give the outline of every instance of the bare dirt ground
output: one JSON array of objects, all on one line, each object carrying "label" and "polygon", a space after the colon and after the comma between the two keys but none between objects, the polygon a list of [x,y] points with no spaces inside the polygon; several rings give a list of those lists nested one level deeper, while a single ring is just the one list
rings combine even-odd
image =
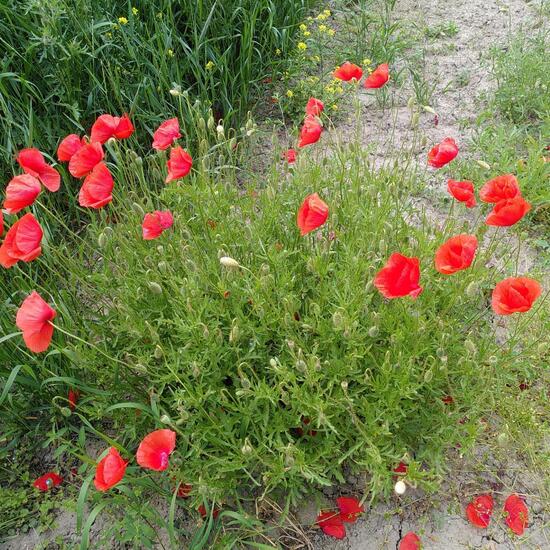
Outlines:
[{"label": "bare dirt ground", "polygon": [[[377,550],[397,548],[401,537],[411,530],[420,535],[425,550],[447,550],[478,549],[483,550],[534,549],[540,550],[550,548],[550,522],[547,472],[529,471],[529,461],[518,451],[499,452],[489,428],[487,435],[487,445],[480,445],[472,458],[452,457],[449,477],[436,495],[427,495],[418,490],[410,490],[401,498],[396,496],[389,502],[375,505],[353,526],[348,528],[346,540],[338,541],[318,532],[311,537],[312,547],[316,550]],[[484,94],[496,84],[490,80],[484,60],[489,49],[494,46],[505,48],[509,37],[521,30],[528,33],[539,24],[539,3],[520,0],[456,0],[449,2],[429,0],[404,0],[397,3],[396,14],[399,19],[413,23],[416,28],[447,28],[450,21],[459,29],[455,36],[442,35],[423,44],[425,55],[425,75],[429,82],[437,83],[429,106],[437,112],[437,123],[433,113],[420,109],[421,115],[416,133],[411,124],[411,109],[406,105],[412,90],[401,90],[392,117],[383,117],[366,91],[362,91],[360,96],[366,121],[363,140],[366,145],[374,146],[376,161],[384,163],[406,150],[411,153],[425,179],[426,189],[417,206],[437,223],[449,214],[439,206],[439,198],[446,195],[446,179],[435,172],[425,171],[426,154],[432,145],[447,137],[453,137],[459,145],[462,155],[468,155],[467,145],[476,127],[475,122]],[[515,537],[505,525],[502,508],[505,499],[513,491],[524,496],[531,512],[530,525],[523,537]],[[471,498],[483,492],[491,492],[495,498],[495,511],[490,527],[484,530],[471,526],[465,518],[464,508]],[[535,265],[536,254],[526,247],[520,259],[521,267],[526,272]],[[300,511],[303,523],[316,521],[314,507]],[[346,142],[344,123],[337,131]],[[345,487],[338,490],[338,494],[345,494]],[[413,139],[419,132],[423,139]],[[353,493],[353,480],[348,489]],[[356,485],[358,494],[362,489]]]}]

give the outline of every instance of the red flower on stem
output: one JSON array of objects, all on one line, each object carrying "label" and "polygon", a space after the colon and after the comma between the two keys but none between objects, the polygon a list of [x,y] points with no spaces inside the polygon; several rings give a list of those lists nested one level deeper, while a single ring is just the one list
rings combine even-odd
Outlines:
[{"label": "red flower on stem", "polygon": [[165,150],[173,144],[173,142],[181,137],[179,122],[177,118],[173,118],[163,122],[154,133],[152,147],[157,150]]},{"label": "red flower on stem", "polygon": [[293,164],[296,162],[297,154],[295,150],[291,148],[284,152],[282,156],[285,161],[289,164]]},{"label": "red flower on stem", "polygon": [[41,185],[39,180],[33,176],[26,174],[13,177],[6,187],[6,197],[4,201],[4,209],[10,214],[14,214],[26,207],[32,205],[39,194],[41,190]]},{"label": "red flower on stem", "polygon": [[20,151],[16,159],[19,164],[25,173],[39,179],[42,184],[50,191],[54,192],[59,190],[61,178],[59,173],[51,166],[47,164],[41,152],[35,148],[28,148]]},{"label": "red flower on stem", "polygon": [[94,142],[85,144],[72,155],[69,161],[68,170],[73,177],[80,178],[84,177],[90,173],[98,163],[102,161],[104,157],[103,149],[101,143]]},{"label": "red flower on stem", "polygon": [[473,182],[469,181],[458,181],[451,179],[449,179],[447,184],[449,193],[457,200],[461,202],[465,203],[467,208],[472,208],[476,205],[476,201]]},{"label": "red flower on stem", "polygon": [[49,472],[34,480],[33,486],[41,491],[47,491],[61,484],[63,480],[61,476],[54,472]]},{"label": "red flower on stem", "polygon": [[445,138],[441,143],[434,146],[428,153],[428,164],[435,168],[440,168],[452,161],[457,155],[459,151],[454,139],[450,138]]},{"label": "red flower on stem", "polygon": [[416,299],[423,289],[419,284],[420,274],[418,258],[412,257],[407,257],[398,253],[393,253],[390,257],[386,264],[377,274],[374,280],[374,284],[384,297],[392,299],[409,295]]},{"label": "red flower on stem", "polygon": [[306,115],[315,116],[320,116],[324,109],[324,104],[321,100],[311,97],[308,102],[305,109]]},{"label": "red flower on stem", "polygon": [[182,178],[188,175],[192,167],[193,162],[191,156],[182,147],[178,146],[171,149],[170,153],[170,157],[167,164],[168,173],[164,183],[167,183]]},{"label": "red flower on stem", "polygon": [[364,87],[368,89],[377,89],[383,87],[389,80],[389,67],[387,63],[383,63],[378,66],[365,80]]},{"label": "red flower on stem", "polygon": [[486,224],[492,226],[505,226],[505,227],[513,225],[523,218],[531,209],[531,204],[518,195],[516,197],[502,200],[496,203],[486,220]]},{"label": "red flower on stem", "polygon": [[79,202],[80,206],[98,209],[104,206],[112,201],[112,193],[114,186],[114,182],[111,174],[107,166],[102,161],[94,167],[92,171],[84,180],[79,193]]},{"label": "red flower on stem", "polygon": [[57,157],[60,162],[68,162],[72,157],[86,142],[84,138],[81,139],[78,135],[74,134],[70,134],[63,139],[58,147],[57,152]]},{"label": "red flower on stem", "polygon": [[144,218],[142,225],[142,231],[143,239],[148,240],[152,240],[157,238],[167,229],[173,225],[173,217],[170,211],[166,210],[167,211],[156,211],[152,213],[147,213]]},{"label": "red flower on stem", "polygon": [[141,441],[136,454],[137,463],[144,468],[159,471],[167,470],[169,463],[169,456],[175,448],[176,433],[169,429],[160,429],[150,433]]},{"label": "red flower on stem", "polygon": [[23,302],[17,312],[16,317],[16,325],[22,332],[25,343],[30,350],[36,353],[44,352],[49,346],[53,335],[54,327],[51,321],[56,317],[56,311],[47,304],[36,291],[33,291]]},{"label": "red flower on stem", "polygon": [[105,114],[98,117],[91,129],[91,141],[94,142],[104,143],[111,138],[121,139],[125,139],[131,136],[134,131],[134,127],[127,114],[125,114],[121,117],[113,116],[109,114]]},{"label": "red flower on stem", "polygon": [[41,253],[41,241],[43,234],[41,226],[31,213],[27,213],[12,225],[7,232],[4,240],[0,248],[0,265],[6,268],[10,268],[19,261],[29,262],[37,258]]},{"label": "red flower on stem", "polygon": [[505,522],[516,535],[522,535],[525,529],[528,525],[528,510],[523,500],[516,494],[512,494],[505,500],[504,511],[506,514]]},{"label": "red flower on stem", "polygon": [[334,78],[344,81],[350,81],[354,78],[357,82],[362,78],[363,73],[362,69],[358,66],[349,62],[346,62],[336,69],[333,74]]},{"label": "red flower on stem", "polygon": [[71,387],[68,392],[68,401],[69,407],[71,411],[74,411],[78,402],[80,396],[80,392],[77,390],[73,390]]},{"label": "red flower on stem", "polygon": [[493,510],[494,502],[491,495],[484,494],[477,497],[468,504],[466,508],[466,515],[469,521],[474,525],[481,528],[488,528]]},{"label": "red flower on stem", "polygon": [[319,122],[315,116],[308,115],[305,119],[302,127],[300,131],[300,138],[298,143],[298,147],[301,148],[311,144],[315,143],[319,140],[323,130],[322,126]]},{"label": "red flower on stem", "polygon": [[399,546],[399,550],[420,550],[421,546],[421,541],[419,537],[414,532],[410,531],[401,539]]},{"label": "red flower on stem", "polygon": [[542,292],[540,284],[535,280],[525,277],[510,277],[498,283],[495,287],[492,294],[492,307],[494,312],[499,315],[509,315],[519,312],[525,312],[529,311]]},{"label": "red flower on stem", "polygon": [[326,222],[329,214],[329,209],[326,203],[319,197],[317,193],[313,193],[306,197],[299,210],[297,216],[297,224],[300,230],[301,235],[303,236],[320,227]]},{"label": "red flower on stem", "polygon": [[94,484],[97,490],[104,492],[111,488],[120,482],[124,476],[128,462],[123,460],[120,454],[116,448],[111,447],[106,456],[96,465],[96,472],[94,480]]},{"label": "red flower on stem", "polygon": [[480,198],[483,201],[489,203],[496,203],[502,200],[511,199],[521,195],[521,193],[517,179],[513,174],[506,174],[494,178],[486,182],[481,188],[479,192]]},{"label": "red flower on stem", "polygon": [[435,255],[435,266],[437,271],[443,274],[449,275],[468,268],[472,263],[476,253],[478,245],[477,239],[474,235],[462,234],[451,238],[438,248]]}]

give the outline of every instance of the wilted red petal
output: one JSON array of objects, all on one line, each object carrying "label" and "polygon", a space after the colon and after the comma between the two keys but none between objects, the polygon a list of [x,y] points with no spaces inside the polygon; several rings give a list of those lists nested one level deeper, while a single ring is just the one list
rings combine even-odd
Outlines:
[{"label": "wilted red petal", "polygon": [[343,539],[346,534],[345,527],[340,514],[333,511],[322,511],[318,516],[316,522],[321,528],[324,533],[332,537],[339,539]]},{"label": "wilted red petal", "polygon": [[413,257],[409,258],[398,253],[393,253],[390,257],[386,264],[377,274],[374,280],[375,287],[387,298],[391,299],[409,295],[415,298],[424,290],[419,285],[420,274],[418,258]]},{"label": "wilted red petal", "polygon": [[80,396],[80,392],[77,390],[73,390],[71,387],[68,392],[68,401],[69,407],[71,411],[74,411],[75,409]]},{"label": "wilted red petal", "polygon": [[320,116],[324,109],[324,104],[321,100],[311,97],[308,102],[305,109],[306,115],[315,116]]},{"label": "wilted red petal", "polygon": [[89,174],[97,164],[101,162],[104,157],[104,154],[101,143],[97,142],[93,142],[84,145],[77,151],[73,155],[70,160],[68,169],[72,176],[79,178],[83,177]]},{"label": "wilted red petal", "polygon": [[177,118],[173,118],[163,122],[154,133],[152,147],[157,150],[164,150],[171,146],[175,140],[181,138],[181,135],[179,126],[179,122]]},{"label": "wilted red petal", "polygon": [[358,518],[360,514],[364,513],[364,506],[360,505],[358,499],[351,497],[339,497],[335,500],[340,511],[340,516],[343,522],[354,523]]},{"label": "wilted red petal", "polygon": [[482,187],[479,192],[481,200],[488,203],[496,203],[506,199],[511,199],[521,195],[521,194],[518,182],[516,178],[513,174],[506,174],[494,178],[486,182]]},{"label": "wilted red petal", "polygon": [[468,268],[472,263],[476,253],[478,245],[477,239],[474,235],[462,234],[451,238],[438,248],[435,255],[435,267],[438,272],[449,275]]},{"label": "wilted red petal", "polygon": [[434,146],[428,154],[428,164],[435,168],[440,168],[453,160],[457,155],[459,151],[454,139],[450,138],[445,138],[441,143]]},{"label": "wilted red petal", "polygon": [[516,494],[512,494],[505,500],[504,510],[507,515],[505,519],[506,523],[515,534],[522,535],[525,529],[528,525],[528,510],[523,500]]},{"label": "wilted red petal", "polygon": [[297,224],[300,230],[302,236],[305,235],[323,225],[327,220],[329,213],[329,209],[325,202],[321,200],[317,193],[314,193],[306,197],[299,210],[297,216]]},{"label": "wilted red petal", "polygon": [[297,155],[295,150],[291,148],[284,152],[282,156],[286,160],[288,164],[294,164],[296,160]]},{"label": "wilted red petal", "polygon": [[170,153],[170,157],[167,164],[168,173],[164,183],[168,183],[174,180],[182,178],[188,175],[192,167],[193,162],[191,156],[182,147],[178,146],[171,149]]},{"label": "wilted red petal", "polygon": [[497,226],[509,226],[513,225],[523,218],[523,216],[531,210],[531,205],[519,195],[513,198],[502,200],[496,203],[486,220],[486,225]]},{"label": "wilted red petal", "polygon": [[192,485],[188,484],[181,484],[178,486],[177,495],[180,498],[185,498],[183,499],[189,498],[189,496],[192,490]]},{"label": "wilted red petal", "polygon": [[401,539],[399,546],[399,550],[420,550],[421,546],[421,541],[419,537],[414,532],[410,531]]},{"label": "wilted red petal", "polygon": [[48,472],[35,480],[33,484],[34,487],[42,491],[47,491],[61,484],[63,480],[61,476],[54,472]]},{"label": "wilted red petal", "polygon": [[349,62],[346,62],[336,69],[333,74],[334,78],[344,81],[349,81],[353,79],[359,81],[362,77],[363,73],[362,69],[358,66]]},{"label": "wilted red petal", "polygon": [[112,193],[114,186],[114,182],[111,174],[105,163],[101,162],[95,166],[90,174],[85,178],[79,193],[79,202],[80,206],[98,209],[112,201]]},{"label": "wilted red petal", "polygon": [[491,495],[484,494],[477,497],[466,506],[466,514],[469,521],[474,525],[481,528],[485,528],[489,525],[494,505],[493,499]]},{"label": "wilted red petal", "polygon": [[387,83],[389,79],[389,68],[388,64],[384,63],[378,66],[365,80],[364,87],[368,89],[375,89],[383,87]]},{"label": "wilted red petal", "polygon": [[33,204],[41,189],[40,181],[35,177],[28,174],[22,174],[11,179],[6,188],[6,197],[4,203],[4,208],[11,214],[15,214],[24,208]]},{"label": "wilted red petal", "polygon": [[41,247],[40,245],[43,234],[42,230],[38,222],[31,213],[27,213],[10,227],[0,248],[0,265],[6,268],[12,267],[19,261],[29,262],[37,258],[41,253]]},{"label": "wilted red petal", "polygon": [[457,181],[449,178],[448,183],[448,190],[451,195],[457,200],[461,202],[465,203],[467,208],[472,208],[476,205],[476,201],[473,182],[469,181]]},{"label": "wilted red petal", "polygon": [[75,134],[70,134],[63,139],[60,144],[57,151],[57,157],[60,162],[68,162],[72,157],[84,144],[83,140],[79,136]]},{"label": "wilted red petal", "polygon": [[[207,519],[207,513],[206,508],[203,503],[197,509],[197,510],[203,519]],[[218,516],[220,511],[218,508],[214,507],[212,511],[212,516],[215,520]]]},{"label": "wilted red petal", "polygon": [[408,466],[402,461],[401,460],[397,467],[396,466],[393,470],[393,472],[397,473],[401,473],[406,474],[408,470]]},{"label": "wilted red petal", "polygon": [[518,312],[524,312],[529,311],[542,292],[541,286],[536,280],[525,277],[512,277],[499,282],[495,287],[492,294],[492,308],[495,313],[501,315],[509,315]]},{"label": "wilted red petal", "polygon": [[16,315],[16,325],[22,332],[25,343],[32,352],[39,353],[45,351],[49,346],[53,333],[54,328],[51,322],[56,316],[56,311],[47,304],[35,290],[22,303]]},{"label": "wilted red petal", "polygon": [[305,119],[302,127],[300,131],[300,138],[297,146],[301,148],[314,143],[319,140],[323,130],[322,126],[319,122],[314,116],[308,115]]},{"label": "wilted red petal", "polygon": [[145,468],[157,471],[162,471],[168,468],[169,463],[168,459],[175,447],[176,433],[169,429],[161,429],[150,433],[143,439],[138,448],[136,455],[137,461],[139,465]]},{"label": "wilted red petal", "polygon": [[112,447],[109,450],[107,455],[97,464],[94,482],[95,488],[102,492],[109,489],[121,481],[124,476],[126,470],[127,464],[122,458],[120,454],[116,448]]},{"label": "wilted red petal", "polygon": [[142,224],[142,231],[143,239],[147,240],[151,240],[159,237],[163,231],[169,228],[173,225],[173,217],[170,211],[154,211],[156,212],[146,214]]}]

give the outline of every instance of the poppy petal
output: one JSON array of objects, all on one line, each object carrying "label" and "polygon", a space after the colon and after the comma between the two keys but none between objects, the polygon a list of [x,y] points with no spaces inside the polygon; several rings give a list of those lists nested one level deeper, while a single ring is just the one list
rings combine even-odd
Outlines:
[{"label": "poppy petal", "polygon": [[80,206],[98,209],[112,201],[112,193],[114,186],[114,182],[111,174],[107,166],[102,161],[95,166],[90,174],[85,178],[79,193],[79,202]]},{"label": "poppy petal", "polygon": [[152,147],[157,150],[164,150],[171,146],[175,140],[181,138],[181,135],[179,126],[179,122],[177,118],[173,118],[163,122],[154,133]]},{"label": "poppy petal", "polygon": [[4,207],[9,214],[15,214],[24,208],[33,204],[41,189],[40,181],[33,176],[26,174],[13,177],[6,187],[6,197],[4,203]]},{"label": "poppy petal", "polygon": [[139,465],[145,468],[157,471],[162,471],[168,468],[169,463],[168,460],[169,456],[173,451],[175,447],[176,433],[169,429],[160,429],[149,434],[143,439],[138,448],[136,455],[137,461]]}]

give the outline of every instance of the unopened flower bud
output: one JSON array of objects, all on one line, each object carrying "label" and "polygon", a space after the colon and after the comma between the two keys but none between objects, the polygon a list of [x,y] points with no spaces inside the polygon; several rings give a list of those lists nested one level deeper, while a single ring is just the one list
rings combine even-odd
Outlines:
[{"label": "unopened flower bud", "polygon": [[226,256],[222,256],[219,260],[221,265],[228,268],[239,268],[240,266],[238,262],[234,259],[230,257]]},{"label": "unopened flower bud", "polygon": [[204,131],[206,128],[206,121],[203,117],[199,117],[197,121],[197,123],[200,129]]},{"label": "unopened flower bud", "polygon": [[141,205],[135,202],[133,202],[132,205],[132,210],[141,217],[144,217],[145,213]]},{"label": "unopened flower bud", "polygon": [[379,328],[376,326],[371,326],[368,331],[368,335],[373,338],[377,337],[379,334]]},{"label": "unopened flower bud", "polygon": [[224,129],[223,125],[219,124],[218,124],[216,128],[216,131],[219,139],[224,138]]},{"label": "unopened flower bud", "polygon": [[344,320],[342,313],[340,311],[336,311],[335,313],[334,311],[332,318],[333,324],[335,328],[340,328],[343,326]]},{"label": "unopened flower bud", "polygon": [[477,353],[477,349],[475,345],[470,339],[466,339],[464,343],[464,346],[468,352],[469,351],[472,355],[475,355]]},{"label": "unopened flower bud", "polygon": [[348,382],[344,380],[344,381],[341,382],[341,386],[344,391],[346,391],[348,388]]},{"label": "unopened flower bud", "polygon": [[154,357],[157,359],[159,359],[163,357],[164,353],[161,347],[157,344],[154,351]]},{"label": "unopened flower bud", "polygon": [[151,292],[156,295],[158,295],[162,294],[162,288],[158,283],[154,282],[148,282],[148,287]]},{"label": "unopened flower bud", "polygon": [[166,261],[161,261],[157,263],[158,267],[158,268],[161,273],[166,273],[168,269],[168,265]]},{"label": "unopened flower bud", "polygon": [[161,423],[166,424],[171,424],[172,422],[169,416],[165,414],[161,416],[160,421]]},{"label": "unopened flower bud", "polygon": [[98,239],[98,245],[100,248],[104,248],[107,243],[107,238],[106,236],[103,232],[99,234]]},{"label": "unopened flower bud", "polygon": [[231,343],[235,343],[239,340],[240,332],[238,325],[234,325],[231,330],[229,336],[229,342]]},{"label": "unopened flower bud", "polygon": [[479,285],[477,281],[472,281],[467,287],[465,292],[466,294],[469,298],[473,298],[479,294]]},{"label": "unopened flower bud", "polygon": [[244,444],[241,449],[241,452],[245,455],[251,454],[253,451],[252,447],[249,442],[248,439],[246,439]]},{"label": "unopened flower bud", "polygon": [[424,380],[427,384],[428,383],[433,379],[433,373],[431,369],[428,369],[424,374]]},{"label": "unopened flower bud", "polygon": [[478,160],[476,161],[479,166],[486,169],[487,170],[488,170],[492,167],[486,162],[481,160]]},{"label": "unopened flower bud", "polygon": [[407,487],[404,481],[400,480],[396,482],[394,486],[394,490],[397,495],[403,495],[406,491]]}]

